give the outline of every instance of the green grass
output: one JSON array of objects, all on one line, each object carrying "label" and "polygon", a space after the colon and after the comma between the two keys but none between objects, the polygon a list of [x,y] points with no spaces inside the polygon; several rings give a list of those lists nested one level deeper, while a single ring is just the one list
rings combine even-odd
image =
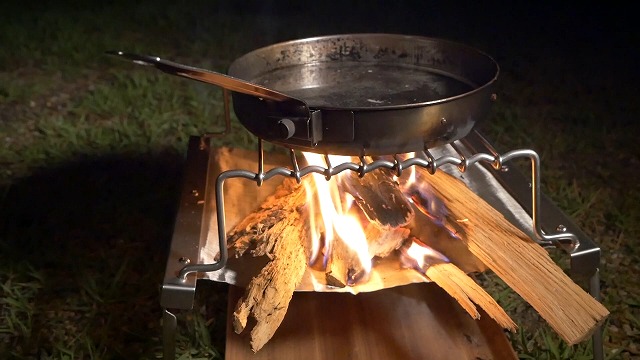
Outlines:
[{"label": "green grass", "polygon": [[[339,13],[315,4],[313,16],[334,19],[335,24],[309,21],[296,7],[269,12],[267,7],[197,1],[188,6],[174,2],[113,2],[107,5],[70,1],[62,5],[2,3],[0,10],[0,157],[0,357],[46,359],[158,358],[162,351],[159,292],[173,222],[188,136],[222,128],[221,90],[106,57],[104,50],[119,49],[164,56],[189,64],[223,71],[232,59],[253,48],[286,39],[329,33],[371,30],[370,18],[355,22],[347,10]],[[637,241],[640,236],[637,133],[633,115],[639,113],[632,82],[614,81],[625,68],[612,66],[606,75],[579,61],[589,49],[572,53],[547,49],[540,43],[519,45],[517,40],[505,39],[508,47],[485,32],[453,27],[448,34],[442,30],[443,17],[412,26],[401,16],[418,17],[397,6],[374,19],[376,27],[393,30],[420,31],[465,40],[495,54],[502,67],[498,101],[483,129],[502,150],[532,147],[542,155],[542,183],[545,192],[603,247],[603,260],[601,269],[604,304],[613,312],[605,328],[605,345],[608,358],[632,359],[640,354],[640,288],[637,283],[640,259]],[[226,289],[222,284],[200,282],[194,310],[179,314],[178,348],[181,359],[216,358],[223,354]],[[521,331],[510,339],[522,359],[586,359],[591,355],[589,342],[568,348],[521,299],[490,273],[480,280],[519,323]],[[232,134],[217,143],[251,148],[255,142],[234,118]],[[594,55],[598,64],[607,61],[605,51]],[[350,7],[361,10],[371,5],[357,2]]]}]

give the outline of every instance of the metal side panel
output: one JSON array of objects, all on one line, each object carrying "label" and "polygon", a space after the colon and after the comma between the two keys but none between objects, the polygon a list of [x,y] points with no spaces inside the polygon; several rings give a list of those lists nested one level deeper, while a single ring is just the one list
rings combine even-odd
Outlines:
[{"label": "metal side panel", "polygon": [[189,142],[181,195],[168,257],[161,294],[161,306],[166,309],[192,309],[196,286],[196,274],[191,275],[181,281],[177,275],[185,265],[198,262],[201,247],[204,242],[202,227],[205,204],[205,196],[209,157],[210,153],[208,143],[200,137],[195,136],[190,138]]}]

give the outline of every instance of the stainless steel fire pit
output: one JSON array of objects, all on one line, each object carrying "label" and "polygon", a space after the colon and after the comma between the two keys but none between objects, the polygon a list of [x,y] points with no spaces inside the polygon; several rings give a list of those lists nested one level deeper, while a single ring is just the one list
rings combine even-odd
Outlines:
[{"label": "stainless steel fire pit", "polygon": [[[208,135],[190,138],[184,183],[161,294],[164,332],[165,358],[173,358],[175,354],[176,310],[192,309],[198,274],[217,272],[227,264],[224,185],[227,179],[241,178],[253,181],[259,186],[275,177],[289,177],[298,180],[314,172],[323,175],[328,179],[344,171],[352,171],[363,177],[375,169],[388,169],[400,176],[405,169],[414,166],[425,168],[432,174],[450,165],[448,171],[466,182],[469,187],[543,247],[561,249],[570,257],[571,273],[576,280],[588,282],[590,293],[597,299],[600,293],[598,272],[600,248],[540,192],[540,158],[534,150],[520,149],[500,153],[473,127],[486,115],[491,102],[496,98],[492,88],[499,72],[497,64],[486,54],[464,45],[429,38],[384,34],[352,34],[306,39],[277,44],[249,53],[233,62],[230,71],[231,78],[205,70],[188,67],[157,58],[114,52],[140,63],[149,64],[172,74],[223,86],[227,130],[230,117],[229,90],[240,91],[232,93],[235,113],[245,127],[258,137],[257,170],[235,169],[212,175],[212,158]],[[264,140],[286,147],[289,152],[289,166],[265,168]],[[219,258],[207,258],[203,252],[211,224],[216,219]],[[325,154],[325,166],[302,166],[297,157],[300,150]],[[532,174],[528,178],[506,164],[515,159],[529,159]],[[594,354],[597,359],[603,359],[602,335],[598,330],[593,337]],[[331,164],[328,154],[357,156],[360,161]],[[386,155],[385,159],[367,160],[368,155]],[[415,152],[415,156],[405,157],[407,152]],[[239,88],[225,85],[241,83]]]},{"label": "stainless steel fire pit", "polygon": [[[312,172],[318,172],[330,177],[341,171],[368,172],[381,167],[399,171],[409,166],[421,166],[434,171],[446,164],[454,164],[460,174],[464,174],[471,188],[518,226],[545,247],[559,249],[570,257],[571,275],[575,280],[588,284],[590,293],[598,299],[600,291],[598,270],[600,258],[600,248],[545,196],[539,191],[539,160],[536,153],[530,150],[517,150],[500,155],[489,142],[474,130],[465,138],[441,149],[425,152],[426,159],[419,157],[406,161],[381,161],[376,163],[346,164],[323,168],[296,168],[295,154],[291,153],[292,168],[263,169],[264,154],[260,151],[257,161],[260,170],[256,172],[240,169],[213,175],[209,170],[212,165],[208,136],[194,137],[190,139],[184,183],[161,294],[161,304],[164,309],[163,323],[164,329],[165,358],[173,358],[175,351],[176,311],[192,309],[198,273],[219,270],[226,262],[226,254],[223,250],[219,261],[207,264],[197,263],[201,258],[211,221],[217,219],[220,249],[226,249],[224,202],[221,190],[225,180],[236,177],[253,180],[258,184],[277,176],[302,177]],[[529,179],[516,169],[507,167],[506,162],[518,157],[530,158],[535,170]],[[593,337],[595,358],[603,358],[601,333],[597,331]],[[479,170],[488,175],[484,180],[480,177],[470,181],[470,173]],[[514,210],[514,204],[506,202],[503,197],[512,198],[522,207]],[[442,156],[433,156],[438,151]]]}]

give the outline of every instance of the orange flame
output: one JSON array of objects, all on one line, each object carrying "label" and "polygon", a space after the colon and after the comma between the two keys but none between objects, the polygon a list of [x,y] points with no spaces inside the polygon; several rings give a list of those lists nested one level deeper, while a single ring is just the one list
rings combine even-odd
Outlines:
[{"label": "orange flame", "polygon": [[402,248],[401,252],[408,267],[412,267],[419,271],[424,272],[430,266],[437,263],[449,263],[450,261],[445,255],[439,252],[414,238],[409,245]]},{"label": "orange flame", "polygon": [[[434,224],[443,228],[447,231],[452,238],[459,239],[461,234],[461,229],[457,224],[447,221],[448,209],[444,202],[439,198],[435,194],[425,182],[418,178],[419,176],[415,166],[412,166],[407,169],[408,175],[405,179],[396,179],[399,183],[402,191],[409,202],[413,204],[417,209],[431,220]],[[402,159],[415,157],[415,153],[407,153]],[[460,222],[468,221],[465,219],[455,221]]]},{"label": "orange flame", "polygon": [[[342,241],[357,254],[363,268],[368,273],[371,269],[372,263],[365,234],[361,223],[357,218],[349,213],[354,201],[353,197],[346,193],[341,194],[336,183],[341,175],[333,176],[328,182],[322,174],[311,173],[315,189],[307,185],[307,200],[310,205],[310,215],[311,241],[312,249],[309,263],[315,263],[322,249],[324,255],[324,266],[332,249],[334,241]],[[304,156],[310,165],[326,166],[322,155],[304,152]],[[339,164],[350,160],[349,157],[330,155],[328,160],[333,164]]]}]

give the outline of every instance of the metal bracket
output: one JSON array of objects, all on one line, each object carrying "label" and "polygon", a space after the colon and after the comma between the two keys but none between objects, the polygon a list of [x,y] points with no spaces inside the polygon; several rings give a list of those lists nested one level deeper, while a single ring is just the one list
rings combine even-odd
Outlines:
[{"label": "metal bracket", "polygon": [[161,307],[175,309],[192,309],[196,285],[196,276],[180,278],[179,273],[186,266],[199,261],[200,246],[204,243],[202,228],[205,205],[206,177],[208,166],[209,154],[208,139],[202,139],[198,137],[191,137],[188,146],[188,152],[179,207],[176,217],[172,239],[161,292]]}]

